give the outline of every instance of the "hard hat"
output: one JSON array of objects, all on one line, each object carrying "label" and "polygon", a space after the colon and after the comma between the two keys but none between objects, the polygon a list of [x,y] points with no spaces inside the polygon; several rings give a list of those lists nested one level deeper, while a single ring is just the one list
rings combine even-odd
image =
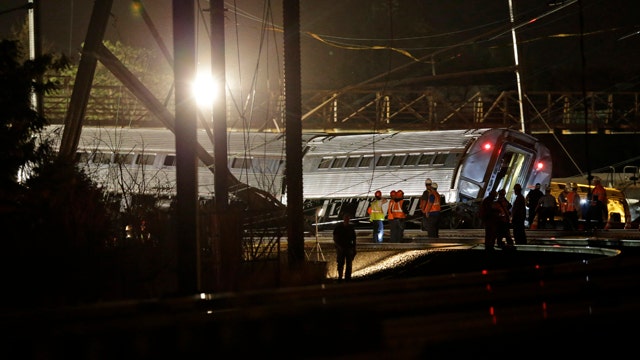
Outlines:
[{"label": "hard hat", "polygon": [[432,180],[429,178],[428,177],[425,181],[425,185],[432,185]]},{"label": "hard hat", "polygon": [[381,196],[382,196],[382,194],[380,190],[377,190],[375,193],[375,195],[376,197]]},{"label": "hard hat", "polygon": [[434,182],[431,184],[432,188],[436,189],[438,188],[438,184],[435,182]]}]

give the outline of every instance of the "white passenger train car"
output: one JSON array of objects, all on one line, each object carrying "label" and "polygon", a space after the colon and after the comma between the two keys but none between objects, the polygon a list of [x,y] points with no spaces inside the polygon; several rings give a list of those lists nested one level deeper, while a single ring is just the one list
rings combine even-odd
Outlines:
[{"label": "white passenger train car", "polygon": [[[411,203],[410,219],[417,224],[421,216],[418,205],[426,177],[439,184],[438,191],[444,196],[446,204],[443,214],[444,226],[479,226],[475,214],[476,206],[490,189],[511,189],[515,183],[521,183],[525,189],[532,188],[536,182],[550,184],[552,165],[548,149],[533,137],[515,130],[505,129],[458,130],[395,132],[377,134],[302,135],[303,160],[303,195],[305,212],[311,224],[317,218],[320,225],[333,223],[346,207],[355,213],[355,220],[363,224],[368,224],[366,208],[376,190],[381,190],[386,197],[391,190],[402,190]],[[78,148],[78,159],[89,175],[110,192],[127,192],[171,197],[175,192],[175,136],[170,130],[158,128],[113,128],[83,127]],[[270,194],[286,205],[285,134],[229,132],[227,137],[229,170],[239,182]],[[214,197],[214,172],[201,161],[198,170],[198,194],[204,198]],[[213,142],[204,130],[198,130],[198,142],[207,153],[213,155]],[[50,126],[47,131],[58,134],[57,139],[61,137],[61,126]],[[236,189],[229,187],[232,196]]]},{"label": "white passenger train car", "polygon": [[438,191],[446,199],[441,225],[452,227],[464,225],[470,227],[481,226],[475,214],[479,203],[491,189],[507,189],[511,200],[513,184],[520,183],[524,189],[533,188],[535,183],[550,183],[552,164],[549,150],[534,137],[515,130],[505,129],[477,129],[469,130],[416,131],[375,134],[342,135],[317,137],[307,142],[308,150],[304,156],[303,172],[305,205],[307,209],[320,209],[320,222],[338,221],[338,215],[347,205],[355,214],[355,218],[364,223],[368,221],[366,210],[375,190],[381,190],[386,197],[393,190],[403,190],[406,199],[410,201],[410,218],[417,225],[422,214],[419,209],[419,199],[425,188],[425,179],[429,178],[438,184]]}]

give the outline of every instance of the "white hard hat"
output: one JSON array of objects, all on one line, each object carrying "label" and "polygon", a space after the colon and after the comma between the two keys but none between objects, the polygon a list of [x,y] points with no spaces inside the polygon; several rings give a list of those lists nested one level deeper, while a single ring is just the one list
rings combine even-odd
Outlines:
[{"label": "white hard hat", "polygon": [[425,181],[425,185],[432,185],[432,180],[429,178],[428,177]]},{"label": "white hard hat", "polygon": [[431,184],[432,188],[437,189],[438,188],[438,184],[434,182]]}]

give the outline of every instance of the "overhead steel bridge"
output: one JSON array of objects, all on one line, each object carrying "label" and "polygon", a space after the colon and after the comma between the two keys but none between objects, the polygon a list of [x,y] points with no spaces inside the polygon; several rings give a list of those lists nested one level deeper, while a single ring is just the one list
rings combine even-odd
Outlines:
[{"label": "overhead steel bridge", "polygon": [[[524,113],[521,117],[517,91],[495,91],[477,88],[472,91],[468,89],[444,87],[412,90],[395,89],[383,92],[368,90],[331,91],[327,90],[304,91],[302,95],[303,131],[340,132],[403,130],[436,130],[469,129],[483,127],[502,127],[521,128],[523,122],[528,133],[574,132],[623,133],[640,131],[640,92],[587,92],[586,97],[580,92],[539,91],[525,93],[523,104]],[[163,126],[160,120],[123,86],[104,86],[93,91],[86,108],[84,125],[123,126],[143,127],[154,126]],[[52,124],[64,124],[74,83],[70,80],[63,83],[60,90],[44,98],[44,113]],[[260,128],[275,131],[284,128],[283,108],[284,100],[277,94],[271,94],[262,106],[267,112],[263,118],[272,120],[260,124]],[[227,116],[229,128],[239,127],[242,120],[230,111]],[[168,102],[168,108],[172,107],[173,102]]]}]

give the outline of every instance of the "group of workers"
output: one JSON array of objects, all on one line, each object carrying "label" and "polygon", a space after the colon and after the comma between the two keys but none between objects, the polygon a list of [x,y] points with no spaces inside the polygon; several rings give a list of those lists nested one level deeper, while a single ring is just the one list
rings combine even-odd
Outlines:
[{"label": "group of workers", "polygon": [[[374,198],[370,203],[367,210],[372,227],[372,239],[374,243],[382,243],[384,235],[384,219],[389,220],[390,242],[405,242],[404,236],[405,222],[409,212],[409,201],[404,199],[404,190],[392,190],[388,199],[383,198],[381,190],[376,190]],[[356,254],[356,239],[355,226],[350,223],[351,215],[348,211],[342,214],[343,221],[334,228],[333,238],[336,249],[337,275],[339,281],[351,279],[352,264]],[[438,223],[441,206],[441,198],[437,190],[438,184],[427,178],[425,182],[425,189],[420,200],[420,208],[423,213],[422,224],[423,230],[427,231],[429,237],[438,238]]]},{"label": "group of workers", "polygon": [[[516,184],[513,189],[516,196],[512,204],[506,198],[506,190],[504,189],[490,191],[488,196],[481,203],[479,214],[480,218],[484,226],[485,232],[484,244],[486,250],[492,250],[496,247],[507,249],[515,249],[514,244],[526,244],[526,234],[524,228],[524,224],[526,212],[525,205],[525,200],[522,194],[522,185]],[[514,237],[511,236],[511,227],[513,227]]]},{"label": "group of workers", "polygon": [[[555,216],[558,210],[562,216],[564,230],[577,231],[579,220],[582,216],[581,198],[577,191],[577,184],[566,184],[557,199],[552,195],[550,186],[546,188],[544,193],[540,190],[541,184],[537,183],[525,198],[522,193],[522,187],[519,183],[513,186],[515,197],[512,204],[507,200],[505,189],[495,190],[490,191],[489,195],[482,201],[480,209],[480,217],[483,223],[485,231],[485,249],[492,250],[496,247],[511,249],[516,244],[526,244],[525,222],[527,208],[529,209],[528,220],[530,229],[541,229],[550,228],[555,229]],[[604,223],[608,217],[606,192],[599,178],[595,178],[586,210],[585,218],[586,230],[590,230],[594,226],[602,229]],[[510,233],[510,229],[513,229],[513,238]]]},{"label": "group of workers", "polygon": [[555,215],[559,211],[562,218],[562,226],[563,230],[575,231],[579,230],[579,219],[585,219],[585,230],[589,230],[594,227],[601,229],[608,219],[607,196],[606,191],[599,177],[593,178],[594,186],[591,190],[587,204],[585,208],[583,208],[580,195],[577,193],[578,185],[567,183],[564,187],[563,191],[555,198],[551,193],[551,189],[547,187],[544,193],[540,190],[540,185],[538,182],[535,186],[527,195],[526,200],[526,204],[529,210],[528,220],[530,229],[544,229],[548,228],[555,229]]},{"label": "group of workers", "polygon": [[[405,220],[409,212],[409,202],[404,199],[404,194],[403,190],[391,190],[389,199],[383,198],[380,190],[376,190],[374,199],[371,202],[368,208],[369,217],[373,227],[373,237],[372,239],[374,243],[379,243],[383,242],[384,226],[385,217],[389,222],[391,242],[402,242],[404,236]],[[384,204],[388,204],[385,211]]]},{"label": "group of workers", "polygon": [[[530,229],[545,228],[549,225],[555,229],[554,218],[558,207],[562,216],[564,230],[578,230],[578,221],[582,216],[581,199],[577,191],[577,184],[566,184],[561,194],[556,199],[548,186],[542,193],[540,183],[536,183],[534,188],[529,191],[525,198],[521,184],[515,184],[513,190],[515,195],[512,204],[506,199],[506,189],[491,190],[481,204],[479,214],[485,229],[485,249],[492,250],[496,247],[507,249],[514,249],[516,244],[526,244],[525,220],[527,220],[527,208],[529,209],[528,220]],[[372,224],[373,243],[383,243],[385,217],[390,223],[390,242],[404,242],[405,221],[409,212],[409,201],[404,200],[404,192],[400,190],[391,190],[389,199],[383,198],[381,190],[377,190],[367,210]],[[334,230],[334,241],[336,245],[338,278],[347,280],[351,279],[352,263],[356,253],[356,245],[355,226],[349,222],[351,214],[345,213],[342,221]],[[428,178],[425,181],[425,189],[420,199],[419,207],[422,212],[422,230],[427,231],[428,238],[439,238],[439,221],[442,199],[437,190],[439,185]],[[608,217],[606,192],[599,178],[595,178],[585,216],[588,231],[594,221],[597,228],[603,228],[603,223]],[[510,235],[513,228],[513,237]]]},{"label": "group of workers", "polygon": [[[409,213],[409,201],[405,200],[403,190],[392,190],[388,199],[382,197],[382,192],[377,190],[368,208],[369,217],[372,224],[372,239],[374,243],[379,243],[383,242],[384,227],[384,220],[387,219],[389,223],[390,237],[390,242],[404,242],[405,221]],[[439,226],[438,222],[441,208],[441,198],[437,190],[438,184],[427,178],[425,182],[426,188],[421,197],[419,206],[423,214],[422,222],[422,229],[428,232],[428,237],[435,238],[439,236],[438,230]],[[385,211],[384,204],[388,204]]]}]

